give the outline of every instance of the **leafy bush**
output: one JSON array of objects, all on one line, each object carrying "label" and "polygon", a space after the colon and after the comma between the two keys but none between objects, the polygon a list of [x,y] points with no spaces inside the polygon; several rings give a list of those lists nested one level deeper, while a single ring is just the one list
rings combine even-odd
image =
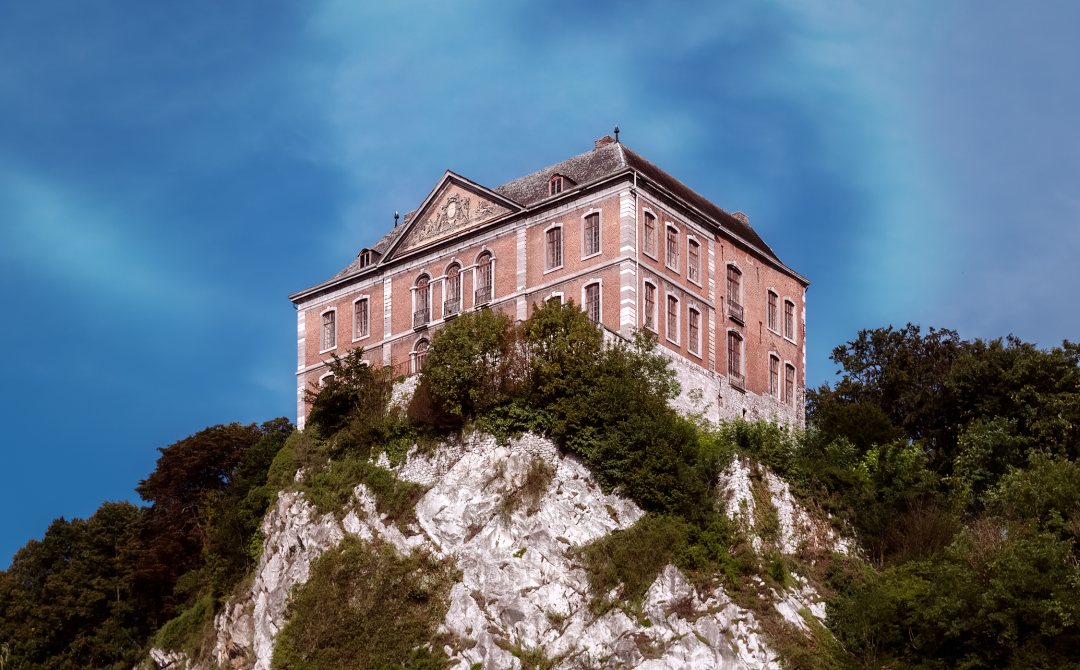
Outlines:
[{"label": "leafy bush", "polygon": [[434,402],[448,415],[462,421],[502,404],[515,394],[516,386],[521,383],[523,375],[523,360],[517,340],[517,331],[508,315],[487,309],[462,314],[448,326],[435,333],[425,362],[423,378]]},{"label": "leafy bush", "polygon": [[163,625],[154,636],[153,645],[164,650],[181,651],[187,653],[190,658],[194,658],[198,655],[200,645],[207,632],[207,627],[212,624],[215,604],[214,598],[209,594],[205,594],[175,617]]},{"label": "leafy bush", "polygon": [[712,575],[720,574],[731,586],[750,570],[751,564],[731,551],[739,539],[723,515],[714,515],[705,523],[691,523],[680,517],[671,515],[647,514],[632,526],[597,539],[580,549],[593,597],[589,607],[597,614],[603,613],[617,602],[628,604],[632,609],[640,606],[646,592],[665,565],[676,564],[693,578],[706,583]]},{"label": "leafy bush", "polygon": [[384,670],[389,667],[430,668],[446,666],[441,651],[422,650],[433,638],[447,611],[450,587],[455,578],[445,563],[419,553],[401,557],[390,545],[366,543],[348,536],[339,546],[326,552],[313,564],[309,581],[293,594],[286,616],[287,622],[278,635],[272,659],[274,669],[305,670],[365,669]]},{"label": "leafy bush", "polygon": [[374,496],[378,513],[387,515],[388,520],[397,521],[403,525],[415,522],[415,506],[428,487],[398,479],[392,472],[376,465],[370,461],[354,455],[348,455],[343,458],[330,461],[320,468],[306,472],[299,487],[306,497],[320,512],[341,514],[352,506],[354,491],[357,485],[364,484]]}]

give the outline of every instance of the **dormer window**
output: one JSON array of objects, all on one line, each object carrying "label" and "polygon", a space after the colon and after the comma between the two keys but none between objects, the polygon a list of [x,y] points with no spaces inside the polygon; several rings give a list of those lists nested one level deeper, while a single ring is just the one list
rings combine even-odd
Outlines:
[{"label": "dormer window", "polygon": [[371,262],[371,254],[370,250],[362,250],[359,255],[359,267],[362,268],[367,267]]},{"label": "dormer window", "polygon": [[552,176],[549,182],[549,195],[554,195],[562,192],[564,188],[564,178],[560,175],[557,174]]}]

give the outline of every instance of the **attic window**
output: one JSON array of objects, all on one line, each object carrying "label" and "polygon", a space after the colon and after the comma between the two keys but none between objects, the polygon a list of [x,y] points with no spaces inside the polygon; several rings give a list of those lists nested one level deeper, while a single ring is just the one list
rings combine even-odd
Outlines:
[{"label": "attic window", "polygon": [[370,250],[362,250],[359,256],[359,267],[363,268],[369,265],[371,261],[370,258]]},{"label": "attic window", "polygon": [[562,192],[564,188],[564,178],[560,175],[553,175],[549,182],[549,195],[554,195]]}]

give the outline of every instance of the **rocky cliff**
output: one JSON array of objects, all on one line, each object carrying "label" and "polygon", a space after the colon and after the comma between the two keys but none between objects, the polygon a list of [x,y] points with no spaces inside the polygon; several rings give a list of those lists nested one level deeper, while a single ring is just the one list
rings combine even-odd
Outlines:
[{"label": "rocky cliff", "polygon": [[[476,433],[457,442],[446,442],[429,455],[414,454],[394,470],[399,478],[431,487],[416,506],[415,522],[400,528],[379,515],[370,492],[362,485],[355,488],[352,506],[338,515],[318,513],[299,491],[283,491],[263,521],[264,549],[250,585],[215,616],[211,658],[194,664],[182,655],[155,650],[151,658],[157,668],[212,667],[270,669],[275,639],[284,624],[289,593],[308,580],[313,560],[351,534],[369,542],[388,543],[403,554],[422,551],[455,565],[460,579],[451,588],[449,607],[439,633],[446,653],[458,668],[522,668],[521,649],[557,668],[780,668],[780,659],[765,629],[779,626],[806,632],[825,615],[822,599],[806,579],[796,575],[787,589],[770,588],[756,578],[768,606],[750,609],[718,587],[696,587],[673,565],[666,566],[648,590],[640,608],[631,611],[615,608],[597,616],[588,607],[592,594],[577,550],[591,541],[634,524],[643,513],[631,500],[602,492],[587,469],[575,459],[561,455],[550,441],[530,435],[501,444],[491,436]],[[728,515],[743,524],[758,549],[767,541],[780,553],[848,551],[848,544],[824,521],[799,505],[781,479],[737,459],[724,473],[718,489],[726,494]],[[528,505],[507,506],[504,501],[519,491],[536,463],[545,464],[551,477]],[[758,532],[763,505],[770,508],[768,533]]]}]

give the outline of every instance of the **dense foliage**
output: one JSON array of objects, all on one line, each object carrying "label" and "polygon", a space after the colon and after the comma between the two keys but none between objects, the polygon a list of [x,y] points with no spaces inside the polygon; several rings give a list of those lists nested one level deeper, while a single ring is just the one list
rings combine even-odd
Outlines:
[{"label": "dense foliage", "polygon": [[[150,506],[140,508],[128,503],[105,503],[89,520],[55,520],[41,541],[31,541],[16,554],[8,570],[0,574],[0,646],[7,654],[3,670],[47,668],[131,668],[145,652],[151,634],[178,613],[183,623],[192,624],[193,615],[210,616],[213,602],[247,572],[253,560],[250,545],[273,491],[267,490],[266,477],[270,463],[293,428],[285,418],[259,424],[213,426],[161,450],[156,469],[137,489]],[[172,639],[188,645],[188,637],[176,635],[184,627],[172,625]],[[188,628],[200,632],[205,619]]]},{"label": "dense foliage", "polygon": [[774,440],[760,455],[814,498],[849,520],[879,571],[862,571],[834,584],[837,592],[829,605],[830,628],[866,667],[893,666],[926,668],[1071,667],[1080,662],[1080,465],[1080,346],[1070,343],[1046,351],[1015,339],[966,341],[950,330],[922,331],[910,326],[861,332],[857,338],[833,351],[842,376],[833,387],[824,386],[810,393],[809,408],[812,430],[799,440]]}]

